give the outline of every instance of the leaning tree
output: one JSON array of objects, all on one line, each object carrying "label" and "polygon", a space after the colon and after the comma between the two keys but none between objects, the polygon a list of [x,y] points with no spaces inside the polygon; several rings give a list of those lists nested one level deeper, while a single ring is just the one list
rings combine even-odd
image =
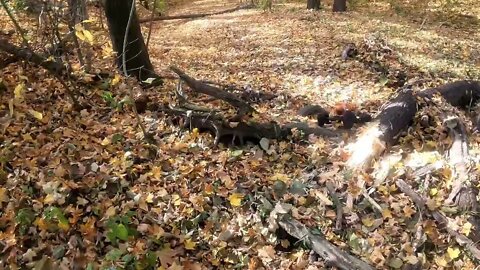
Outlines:
[{"label": "leaning tree", "polygon": [[[117,65],[123,70],[123,62],[125,62],[126,70],[128,75],[132,75],[141,81],[145,81],[149,79],[154,78],[156,82],[160,82],[160,78],[155,72],[149,57],[148,51],[144,41],[140,26],[138,17],[135,10],[135,0],[105,0],[104,5],[105,13],[107,18],[109,30],[114,50],[117,52]],[[125,36],[127,39],[125,43]],[[128,32],[126,31],[128,26]]]}]

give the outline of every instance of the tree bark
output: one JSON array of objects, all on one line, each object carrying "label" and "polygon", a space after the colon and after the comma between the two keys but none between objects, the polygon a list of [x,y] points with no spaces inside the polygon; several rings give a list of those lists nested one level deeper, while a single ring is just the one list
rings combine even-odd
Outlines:
[{"label": "tree bark", "polygon": [[[156,78],[158,83],[161,79],[154,71],[154,69],[149,57],[148,51],[145,44],[136,12],[134,12],[129,29],[127,44],[125,51],[126,57],[126,64],[127,74],[135,76],[139,81],[144,81],[150,78]],[[130,9],[133,1],[131,0],[106,0],[104,6],[113,47],[117,54],[117,64],[120,69],[122,69],[122,58],[124,38],[129,18]]]},{"label": "tree bark", "polygon": [[319,10],[320,8],[320,0],[307,0],[307,9]]},{"label": "tree bark", "polygon": [[345,12],[347,9],[347,5],[346,0],[334,0],[333,7],[333,12]]}]

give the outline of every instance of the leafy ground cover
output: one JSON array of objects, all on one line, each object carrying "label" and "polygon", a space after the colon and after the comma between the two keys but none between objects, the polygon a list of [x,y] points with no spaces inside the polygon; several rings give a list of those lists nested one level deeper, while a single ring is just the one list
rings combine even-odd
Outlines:
[{"label": "leafy ground cover", "polygon": [[[423,129],[418,126],[407,131],[397,146],[390,150],[389,171],[384,172],[380,163],[374,165],[375,172],[386,173],[383,179],[374,174],[352,175],[343,169],[346,143],[354,138],[354,133],[346,134],[342,143],[312,137],[299,143],[285,141],[231,148],[214,146],[212,135],[178,129],[162,113],[146,111],[141,119],[155,135],[157,145],[146,144],[125,98],[127,85],[136,84],[118,77],[95,88],[79,89],[92,106],[79,112],[74,111],[62,85],[43,70],[17,63],[1,70],[1,96],[0,247],[3,267],[46,269],[200,269],[208,268],[323,269],[326,265],[299,240],[269,230],[268,215],[276,202],[290,203],[297,220],[323,233],[329,241],[380,269],[398,268],[421,261],[425,269],[474,269],[477,262],[431,219],[425,216],[395,184],[396,178],[417,183],[432,209],[441,208],[450,188],[453,172],[442,157],[451,142],[439,124]],[[309,103],[331,105],[341,101],[352,102],[373,114],[397,89],[388,85],[391,79],[367,68],[361,61],[342,61],[340,54],[345,44],[374,41],[389,47],[394,52],[382,60],[388,67],[405,71],[416,88],[423,88],[458,79],[480,78],[480,62],[477,2],[458,3],[447,18],[440,16],[434,5],[417,14],[407,7],[389,5],[384,2],[360,6],[353,12],[334,14],[327,10],[316,12],[306,11],[303,3],[276,3],[272,12],[252,9],[198,19],[154,23],[149,49],[151,59],[159,74],[172,76],[167,67],[175,65],[197,78],[274,93],[277,99],[255,105],[260,120],[286,122],[295,118],[298,108]],[[107,34],[96,21],[94,30],[96,68],[113,72],[113,60]],[[173,6],[169,14],[195,13],[232,7],[238,3],[204,0]],[[172,103],[176,80],[167,79],[163,87],[145,91],[159,103]],[[340,231],[336,226],[336,205],[326,185],[332,185],[344,203],[344,219]],[[476,163],[469,172],[478,179],[479,136],[469,136],[470,154]],[[460,212],[452,216],[458,230],[468,235],[474,226]],[[410,172],[429,164],[435,165],[435,173],[426,178],[414,178]],[[0,24],[3,29],[14,29],[2,13]],[[428,112],[436,123],[440,122],[436,110]],[[367,197],[359,187],[366,185],[371,192]],[[219,101],[211,104],[227,110]],[[456,13],[471,16],[464,20]],[[139,13],[145,17],[149,15],[140,9]],[[136,86],[136,93],[145,92]]]}]

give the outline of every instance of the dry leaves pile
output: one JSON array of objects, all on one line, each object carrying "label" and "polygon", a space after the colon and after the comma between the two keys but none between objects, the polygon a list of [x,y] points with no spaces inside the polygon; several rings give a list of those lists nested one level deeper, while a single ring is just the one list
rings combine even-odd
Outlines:
[{"label": "dry leaves pile", "polygon": [[[343,169],[344,145],[317,138],[299,143],[273,141],[230,149],[224,146],[214,147],[212,136],[193,130],[179,130],[162,113],[146,111],[141,118],[158,143],[154,145],[145,143],[127,101],[125,88],[136,84],[117,77],[98,86],[79,90],[92,106],[79,112],[73,110],[61,84],[40,69],[13,63],[0,72],[1,111],[0,120],[0,267],[48,269],[202,269],[215,267],[247,269],[323,269],[323,263],[306,249],[302,240],[289,238],[285,233],[274,233],[268,230],[266,220],[276,201],[293,204],[293,216],[308,226],[324,233],[329,241],[380,269],[401,267],[422,261],[425,268],[438,269],[447,267],[473,269],[476,263],[431,219],[423,214],[394,184],[396,179],[414,181],[427,198],[430,209],[439,208],[448,195],[453,172],[443,161],[443,151],[450,145],[434,108],[427,112],[434,123],[430,128],[414,126],[391,152],[387,164],[374,164],[375,174],[351,174]],[[353,101],[374,113],[395,89],[387,87],[386,80],[357,61],[341,61],[340,55],[343,45],[349,42],[361,43],[372,33],[382,36],[399,55],[391,64],[418,75],[431,74],[426,79],[424,86],[480,73],[479,33],[460,29],[452,30],[436,23],[419,25],[404,17],[392,16],[389,12],[333,14],[325,10],[317,13],[305,11],[302,5],[286,3],[277,6],[272,14],[250,9],[197,20],[155,23],[149,54],[157,70],[164,75],[170,63],[179,66],[196,77],[228,84],[234,84],[277,94],[279,98],[255,106],[261,117],[282,122],[294,118],[296,109],[305,102],[332,104],[338,101]],[[341,231],[336,230],[336,205],[326,186],[330,182],[343,203],[344,217]],[[159,103],[170,102],[175,82],[167,81],[163,89],[147,90]],[[108,45],[98,43],[99,60],[95,65],[114,72]],[[471,174],[478,178],[479,136],[470,136],[471,152],[477,167],[471,169]],[[453,216],[458,230],[468,235],[474,226],[458,213]],[[427,178],[413,179],[411,172],[432,163],[436,171]],[[93,31],[92,43],[107,33]],[[213,1],[202,1],[197,4],[217,4]],[[5,19],[1,19],[6,28],[11,28]]]}]

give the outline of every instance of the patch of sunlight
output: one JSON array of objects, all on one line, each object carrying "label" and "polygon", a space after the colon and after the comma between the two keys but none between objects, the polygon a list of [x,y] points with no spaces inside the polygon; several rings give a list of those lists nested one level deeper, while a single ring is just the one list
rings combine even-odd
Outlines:
[{"label": "patch of sunlight", "polygon": [[406,158],[404,162],[405,166],[409,167],[413,169],[416,169],[427,166],[427,165],[432,164],[435,168],[436,169],[442,168],[444,164],[442,156],[438,151],[429,151],[421,152],[413,151],[415,152],[409,154]]},{"label": "patch of sunlight", "polygon": [[346,148],[351,154],[351,155],[347,162],[347,166],[351,168],[362,168],[370,163],[372,159],[379,156],[385,149],[385,144],[378,139],[382,134],[382,133],[377,122],[370,125],[354,143],[348,145]]}]

